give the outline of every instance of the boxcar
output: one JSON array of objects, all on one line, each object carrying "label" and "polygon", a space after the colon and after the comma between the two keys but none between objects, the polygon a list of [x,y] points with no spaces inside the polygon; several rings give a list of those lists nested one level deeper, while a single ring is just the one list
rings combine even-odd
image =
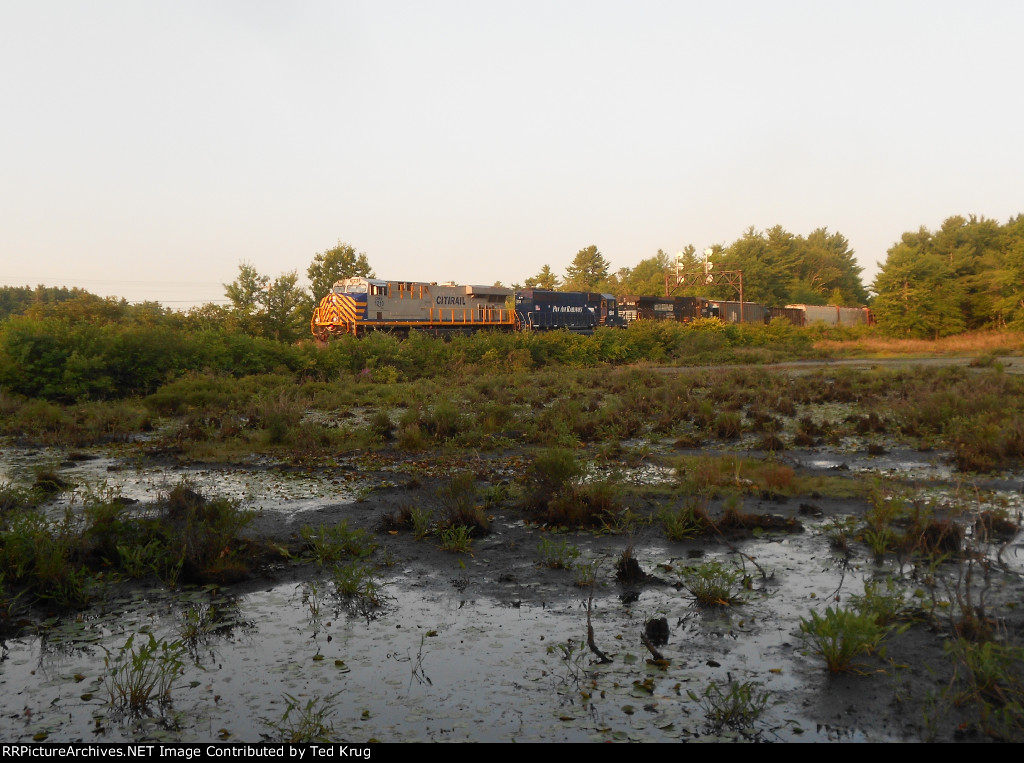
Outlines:
[{"label": "boxcar", "polygon": [[710,300],[709,307],[712,315],[727,323],[766,323],[769,319],[768,307],[759,303],[745,302],[741,303],[737,301],[728,301]]}]

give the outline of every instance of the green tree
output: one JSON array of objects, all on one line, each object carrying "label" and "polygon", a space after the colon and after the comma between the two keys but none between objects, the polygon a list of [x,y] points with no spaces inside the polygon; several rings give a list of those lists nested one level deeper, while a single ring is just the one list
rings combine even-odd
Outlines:
[{"label": "green tree", "polygon": [[549,265],[545,264],[536,276],[527,278],[525,282],[525,288],[530,289],[557,290],[560,284],[560,278],[554,273]]},{"label": "green tree", "polygon": [[310,291],[313,305],[317,304],[331,289],[335,282],[344,278],[357,277],[373,278],[374,274],[365,253],[357,253],[353,246],[339,240],[335,247],[316,254],[307,271],[307,275],[311,283]]},{"label": "green tree", "polygon": [[300,337],[309,315],[308,295],[298,286],[298,276],[296,270],[283,274],[272,281],[268,276],[261,274],[249,263],[241,263],[238,277],[233,283],[225,286],[225,293],[232,304],[232,316],[241,331],[251,336],[260,337],[291,343]]},{"label": "green tree", "polygon": [[900,242],[888,251],[888,257],[875,282],[876,297],[872,306],[881,327],[893,334],[934,337],[992,326],[1000,327],[1020,322],[1024,315],[1024,223],[1018,215],[1002,227],[996,221],[971,215],[948,217],[937,231],[931,232],[922,226],[918,231],[904,233]]},{"label": "green tree", "polygon": [[[715,271],[743,271],[744,300],[776,306],[789,303],[789,285],[796,257],[797,239],[778,225],[764,233],[758,232],[752,226],[745,231],[744,235],[725,250],[721,259],[715,263]],[[736,300],[739,296],[732,287],[718,286],[711,292],[720,299]]]},{"label": "green tree", "polygon": [[280,276],[268,285],[261,302],[261,321],[263,328],[262,335],[267,338],[290,343],[296,341],[306,328],[309,320],[308,301],[305,293],[298,285],[297,271],[291,271]]},{"label": "green tree", "polygon": [[631,269],[624,268],[619,271],[618,296],[657,296],[665,294],[665,284],[666,270],[674,266],[674,259],[660,248],[653,257],[644,259]]},{"label": "green tree", "polygon": [[887,260],[875,280],[874,289],[877,295],[871,306],[880,328],[893,335],[920,338],[936,338],[962,332],[967,327],[960,306],[964,297],[961,285],[954,277],[948,260],[930,251],[930,235],[923,227],[917,234],[905,233],[901,242],[888,250]]},{"label": "green tree", "polygon": [[240,264],[238,276],[234,282],[225,285],[225,296],[232,302],[232,310],[240,328],[243,332],[252,336],[258,336],[262,335],[260,316],[264,297],[270,285],[269,277],[259,273],[251,264],[244,262]]},{"label": "green tree", "polygon": [[859,276],[863,270],[856,262],[855,255],[846,238],[839,233],[831,233],[824,227],[812,231],[799,245],[796,267],[791,283],[790,303],[835,304],[850,306],[865,305],[868,299],[868,294]]},{"label": "green tree", "polygon": [[572,263],[567,269],[563,288],[568,291],[597,291],[606,286],[609,279],[609,264],[594,244],[578,251]]}]

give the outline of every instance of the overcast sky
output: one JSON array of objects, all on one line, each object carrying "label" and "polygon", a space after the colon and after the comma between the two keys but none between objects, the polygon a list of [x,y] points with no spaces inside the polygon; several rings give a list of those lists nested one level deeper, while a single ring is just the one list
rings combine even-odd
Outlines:
[{"label": "overcast sky", "polygon": [[578,250],[595,243],[615,270],[692,243],[698,250],[778,225],[800,235],[822,226],[847,236],[869,285],[890,248],[906,230],[937,229],[948,216],[977,214],[1003,222],[1024,211],[1023,3],[1018,0],[841,2],[776,0],[696,2],[528,0],[313,1],[215,0],[0,0],[0,285],[77,285],[99,294],[156,300],[174,308],[224,298],[223,284],[234,280],[243,260],[272,277],[296,269],[302,279],[314,255],[341,240],[366,253],[378,276],[397,280],[520,283],[548,264],[561,275]]}]

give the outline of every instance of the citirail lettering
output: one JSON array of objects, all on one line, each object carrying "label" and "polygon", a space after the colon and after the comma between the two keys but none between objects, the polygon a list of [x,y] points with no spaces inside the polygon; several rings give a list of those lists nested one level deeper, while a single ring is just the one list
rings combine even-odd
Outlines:
[{"label": "citirail lettering", "polygon": [[463,306],[467,305],[465,296],[437,296],[435,299],[435,303],[439,306],[450,306],[454,305]]}]

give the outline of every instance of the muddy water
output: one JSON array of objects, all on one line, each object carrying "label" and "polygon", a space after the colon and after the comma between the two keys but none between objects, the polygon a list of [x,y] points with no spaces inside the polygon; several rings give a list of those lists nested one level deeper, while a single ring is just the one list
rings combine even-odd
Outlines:
[{"label": "muddy water", "polygon": [[[387,607],[371,616],[350,612],[331,598],[326,580],[276,586],[237,597],[194,590],[174,597],[158,592],[111,600],[80,622],[56,624],[45,636],[9,640],[0,669],[0,730],[7,739],[91,740],[258,740],[281,720],[290,695],[299,705],[331,694],[332,726],[341,739],[510,741],[671,740],[703,735],[703,712],[687,695],[687,688],[700,692],[709,681],[756,680],[777,695],[796,689],[805,671],[821,672],[801,655],[793,633],[795,619],[779,615],[779,600],[808,602],[836,588],[839,580],[826,557],[821,575],[813,582],[792,575],[810,551],[787,541],[760,550],[761,562],[778,569],[777,581],[737,610],[701,615],[682,594],[669,586],[645,591],[626,604],[612,584],[594,599],[591,616],[600,648],[614,657],[612,665],[595,667],[582,644],[586,634],[586,600],[553,591],[551,602],[538,605],[476,598],[471,591],[447,592],[400,573],[389,578]],[[107,703],[103,657],[134,633],[170,640],[181,638],[188,610],[213,615],[207,632],[189,641],[190,651],[168,708],[153,708],[157,718],[123,719]],[[668,616],[674,634],[661,652],[672,661],[667,668],[649,667],[637,637],[646,619]],[[758,725],[776,739],[827,738],[814,724],[770,709]],[[673,560],[656,552],[643,560],[644,566]]]},{"label": "muddy water", "polygon": [[[449,565],[428,575],[411,563],[381,569],[386,599],[383,608],[359,610],[332,595],[331,581],[314,572],[292,580],[286,570],[259,590],[149,590],[112,594],[80,617],[52,618],[36,633],[5,641],[0,654],[0,737],[6,740],[201,741],[275,739],[305,708],[320,713],[336,739],[350,741],[668,741],[725,737],[791,741],[893,741],[907,738],[898,726],[825,723],[815,714],[815,691],[823,685],[823,665],[798,637],[800,617],[863,590],[863,580],[893,572],[866,560],[844,563],[830,548],[824,520],[797,536],[764,537],[736,547],[769,575],[765,579],[747,562],[754,583],[741,606],[701,611],[678,585],[678,568],[698,560],[740,558],[725,548],[651,541],[636,548],[641,566],[662,580],[631,589],[614,582],[613,555],[604,545],[586,546],[583,554],[600,565],[593,597],[565,580],[532,584],[530,599],[479,590],[475,581],[494,575],[484,556],[451,556]],[[237,496],[262,512],[283,512],[300,524],[303,514],[328,504],[344,507],[366,486],[307,475],[295,477],[258,469],[204,471],[136,469],[99,454],[61,469],[61,475],[85,486],[104,482],[136,500],[151,501],[185,475],[210,494]],[[137,645],[150,634],[159,641],[181,641],[185,649],[167,706],[152,704],[141,716],[129,717],[111,705],[110,659],[131,636]],[[724,687],[730,682],[754,682],[770,695],[769,706],[749,730],[709,732],[705,708],[687,693],[701,694],[711,682]],[[26,483],[36,466],[52,464],[58,453],[6,450],[0,463],[0,482]],[[671,637],[660,649],[668,665],[651,665],[639,635],[648,619],[666,617]],[[599,666],[586,645],[588,600],[596,646],[614,659]],[[1020,507],[1020,495],[1009,489],[986,494],[999,505]],[[911,468],[892,457],[871,462],[877,470]],[[1005,557],[1019,571],[1023,565],[1015,546]],[[912,468],[934,474],[935,461],[919,461]],[[512,528],[498,524],[495,538]],[[846,460],[846,468],[871,470]]]}]

